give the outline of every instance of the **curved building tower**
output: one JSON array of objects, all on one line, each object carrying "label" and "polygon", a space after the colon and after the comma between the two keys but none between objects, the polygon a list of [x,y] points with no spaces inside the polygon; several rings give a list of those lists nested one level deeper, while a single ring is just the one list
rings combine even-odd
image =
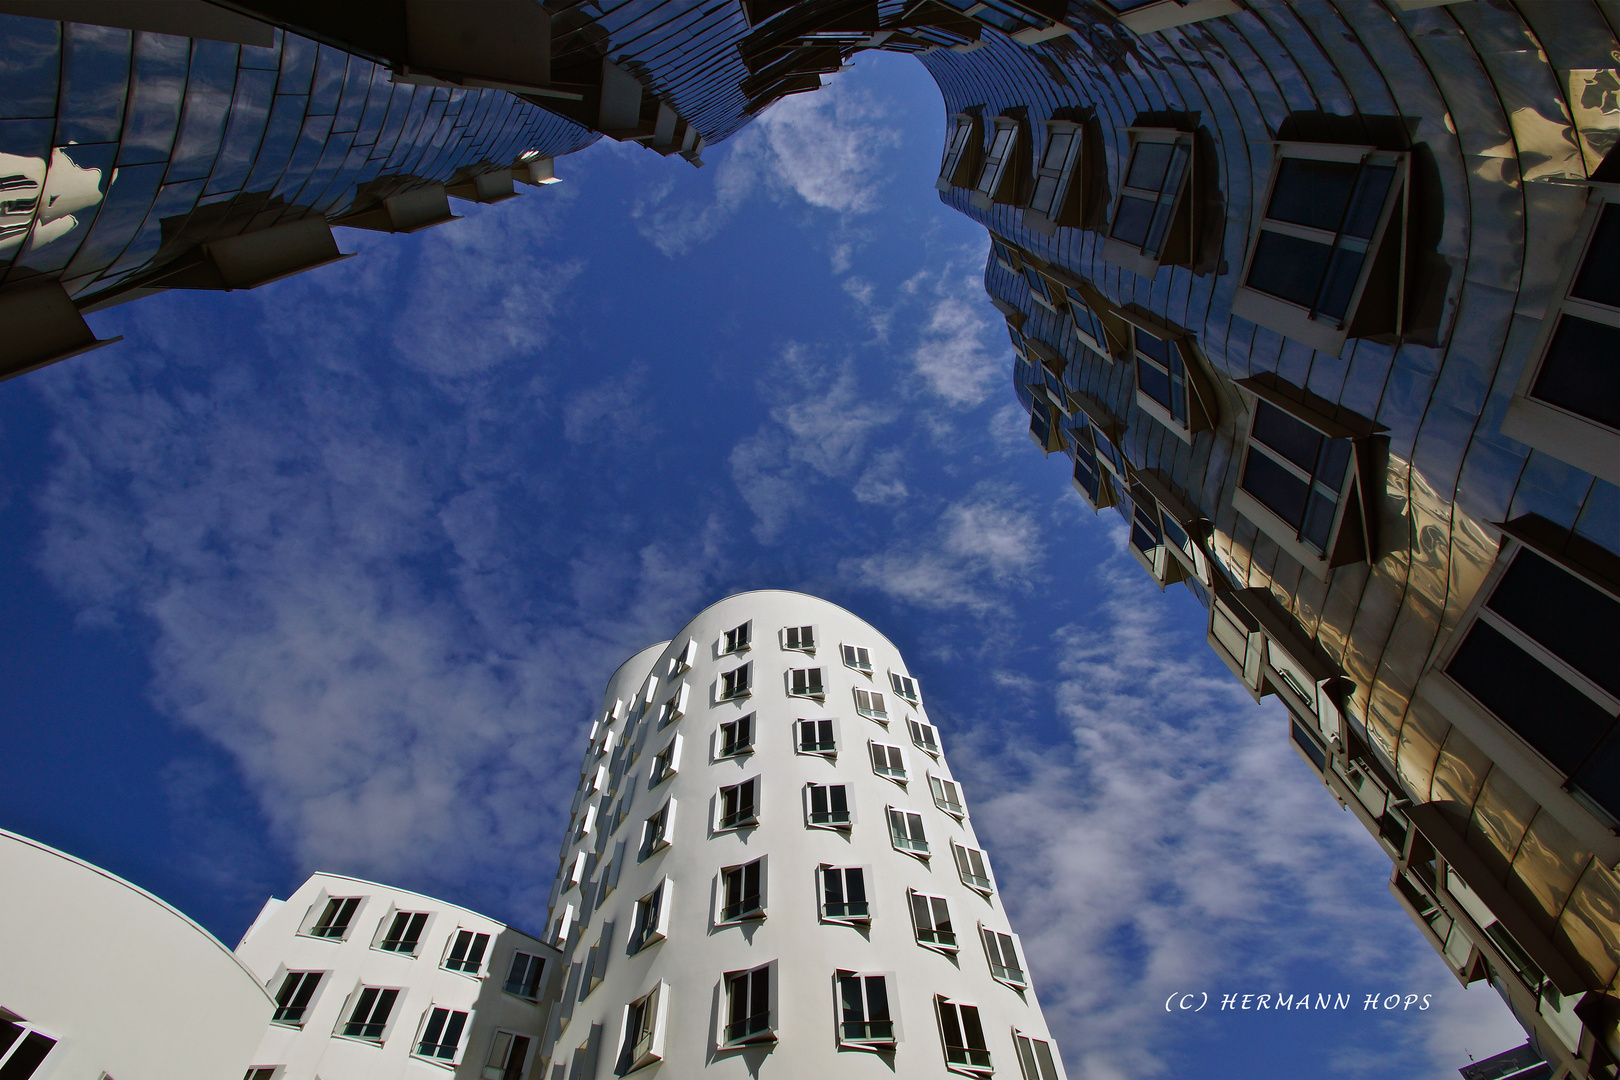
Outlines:
[{"label": "curved building tower", "polygon": [[673,639],[630,657],[611,678],[593,729],[552,900],[552,930],[571,964],[543,1048],[553,1080],[619,1075],[662,1063],[667,1075],[835,1075],[855,1077],[1022,1074],[1030,1080],[1058,1080],[1063,1074],[991,870],[918,689],[896,647],[872,626],[830,602],[784,590],[734,595],[705,609]]}]

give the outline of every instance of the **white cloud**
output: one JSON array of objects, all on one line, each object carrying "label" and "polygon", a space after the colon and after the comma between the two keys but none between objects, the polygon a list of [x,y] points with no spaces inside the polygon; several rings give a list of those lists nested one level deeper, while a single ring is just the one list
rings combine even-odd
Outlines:
[{"label": "white cloud", "polygon": [[891,448],[873,456],[871,464],[864,470],[852,489],[852,493],[858,502],[870,504],[897,503],[906,499],[910,493],[902,475],[902,469],[905,457],[900,447]]},{"label": "white cloud", "polygon": [[910,362],[929,390],[952,407],[964,408],[982,404],[1003,381],[1010,366],[1010,351],[1006,346],[999,318],[984,293],[981,277],[976,273],[962,273],[955,262],[936,276],[921,274],[907,282],[914,294],[929,296],[932,302],[931,312],[919,332],[917,344],[910,353]]},{"label": "white cloud", "polygon": [[645,364],[633,364],[627,374],[575,393],[563,408],[564,436],[571,443],[582,444],[601,439],[605,429],[620,433],[634,430],[644,436],[652,433],[639,420],[632,425],[631,419],[643,411],[640,407],[643,400],[642,390],[646,374]]}]

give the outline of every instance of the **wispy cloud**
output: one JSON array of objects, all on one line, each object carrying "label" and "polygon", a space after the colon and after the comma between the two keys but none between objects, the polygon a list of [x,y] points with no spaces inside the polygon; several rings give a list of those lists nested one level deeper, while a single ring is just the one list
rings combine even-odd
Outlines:
[{"label": "wispy cloud", "polygon": [[928,318],[920,327],[917,340],[908,357],[927,389],[950,406],[964,409],[984,402],[1004,379],[1011,360],[1000,321],[985,295],[979,270],[963,270],[963,264],[983,266],[982,252],[975,265],[971,258],[953,261],[938,274],[921,273],[906,284],[910,291],[931,305]]}]

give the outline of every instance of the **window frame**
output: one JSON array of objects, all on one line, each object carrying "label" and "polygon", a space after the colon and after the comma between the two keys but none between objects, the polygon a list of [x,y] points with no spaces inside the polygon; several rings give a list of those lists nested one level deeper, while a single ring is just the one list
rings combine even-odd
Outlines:
[{"label": "window frame", "polygon": [[[1060,226],[1079,226],[1093,201],[1092,165],[1101,142],[1093,132],[1096,121],[1090,116],[1076,120],[1054,116],[1040,123],[1045,130],[1039,157],[1032,162],[1030,190],[1022,218],[1023,228],[1051,237]],[[1051,150],[1054,133],[1069,134],[1070,142],[1063,161],[1055,167],[1049,166],[1046,159]],[[1045,179],[1053,181],[1052,198],[1044,210],[1034,204]]]},{"label": "window frame", "polygon": [[[1191,445],[1196,434],[1216,428],[1220,411],[1213,385],[1202,365],[1202,359],[1191,335],[1140,310],[1134,310],[1134,305],[1118,313],[1130,326],[1128,357],[1131,363],[1135,405],[1185,443]],[[1181,419],[1143,388],[1140,373],[1140,365],[1145,362],[1162,373],[1173,384],[1174,374],[1155,357],[1141,349],[1139,338],[1143,334],[1165,344],[1167,356],[1173,351],[1182,369],[1183,393],[1186,403],[1187,419]]]},{"label": "window frame", "polygon": [[679,773],[681,756],[684,743],[683,735],[677,733],[657,752],[653,755],[648,771],[648,790],[653,790]]},{"label": "window frame", "polygon": [[688,638],[680,651],[670,658],[667,669],[667,678],[673,679],[690,670],[696,659],[697,642],[692,638]]},{"label": "window frame", "polygon": [[[961,792],[961,785],[953,779],[942,776],[932,771],[927,771],[927,778],[930,792],[936,807],[959,822],[965,820],[967,814]],[[943,785],[948,785],[955,790],[957,801],[953,804],[942,799]]]},{"label": "window frame", "polygon": [[[712,833],[716,835],[727,832],[734,832],[757,827],[760,819],[763,789],[762,775],[757,774],[732,784],[720,785],[715,800],[715,814]],[[738,810],[729,816],[725,811],[726,794],[729,790],[738,792]],[[741,799],[742,790],[751,786],[751,812],[744,814]]]},{"label": "window frame", "polygon": [[[628,1075],[663,1059],[665,1050],[665,1035],[668,1025],[670,985],[661,979],[648,993],[627,1003],[622,1009],[620,1046],[615,1058],[615,1071],[617,1075]],[[638,1005],[642,1007],[642,1017],[651,1016],[651,1023],[637,1023],[637,1031],[631,1031],[631,1018]],[[632,1039],[644,1026],[648,1029],[645,1037]],[[644,1040],[647,1044],[645,1050],[637,1052]]]},{"label": "window frame", "polygon": [[[761,922],[768,917],[768,853],[743,862],[720,866],[714,880],[714,927],[721,927]],[[727,902],[729,891],[728,875],[734,871],[744,871],[751,866],[758,866],[758,879],[757,904],[754,908],[741,909],[735,914],[727,914],[731,906]],[[746,872],[742,879],[746,888]]]},{"label": "window frame", "polygon": [[[958,871],[959,878],[966,887],[987,898],[993,895],[996,890],[995,883],[987,853],[984,849],[979,849],[963,844],[952,838],[950,842],[952,859]],[[982,879],[972,872],[971,856],[977,854],[985,872]]]},{"label": "window frame", "polygon": [[[497,1027],[491,1034],[488,1050],[484,1057],[484,1063],[480,1068],[480,1077],[484,1080],[521,1080],[530,1072],[539,1040],[532,1035]],[[501,1035],[507,1036],[505,1064],[495,1064],[491,1060],[499,1048]],[[521,1044],[521,1051],[518,1055],[519,1059],[515,1066],[510,1062],[516,1048]],[[493,1069],[501,1069],[501,1077],[489,1078],[489,1072]]]},{"label": "window frame", "polygon": [[[871,868],[867,866],[837,866],[822,862],[816,869],[816,889],[818,916],[820,922],[845,925],[870,925],[873,917],[872,910]],[[848,907],[858,903],[866,905],[865,914],[849,914],[835,915],[828,912],[827,892],[825,883],[828,872],[836,872],[841,875],[840,889],[845,898],[843,906]],[[859,901],[848,900],[848,875],[851,870],[861,874],[861,883],[864,899]]]},{"label": "window frame", "polygon": [[[829,760],[836,760],[841,737],[838,718],[833,717],[800,717],[795,719],[792,732],[794,751],[797,755],[820,757]],[[802,724],[829,724],[833,740],[832,746],[828,749],[820,749],[808,750],[804,748],[801,730]],[[821,733],[819,728],[816,733],[818,739],[817,746],[821,746],[819,739]]]},{"label": "window frame", "polygon": [[[923,948],[949,956],[957,956],[960,951],[960,933],[955,928],[955,923],[949,910],[949,898],[933,893],[926,893],[914,888],[908,888],[906,892],[908,917],[913,927],[915,943]],[[918,916],[918,901],[925,901],[930,925],[926,928],[921,925]],[[934,905],[935,900],[945,905],[945,922],[950,929],[939,929],[938,912]],[[941,940],[941,935],[949,935],[949,941]]]},{"label": "window frame", "polygon": [[[1233,314],[1335,357],[1340,356],[1348,338],[1402,330],[1411,178],[1410,153],[1385,151],[1373,146],[1274,140],[1269,178],[1263,198],[1256,203],[1256,211],[1231,307]],[[1395,171],[1370,237],[1364,239],[1265,217],[1286,159],[1393,167]],[[1248,285],[1263,231],[1328,245],[1332,251],[1360,249],[1364,255],[1343,317],[1315,314],[1313,309]],[[1386,323],[1360,318],[1362,302],[1368,293],[1375,273],[1394,274],[1392,321]],[[1387,243],[1393,239],[1394,247],[1386,250]]]},{"label": "window frame", "polygon": [[724,632],[718,644],[718,655],[725,656],[736,655],[750,650],[753,638],[752,629],[752,620],[749,619],[730,630]]},{"label": "window frame", "polygon": [[[652,889],[636,901],[632,926],[632,938],[630,943],[632,954],[638,954],[650,947],[667,939],[672,903],[672,884],[668,875],[661,875]],[[654,912],[648,903],[657,897],[657,906]],[[653,918],[647,918],[650,910]]]},{"label": "window frame", "polygon": [[[835,1043],[839,1050],[852,1050],[883,1053],[894,1053],[903,1039],[900,1011],[895,987],[897,980],[894,972],[838,968],[834,970],[832,977],[832,996]],[[857,1021],[846,1020],[843,980],[847,978],[860,980],[861,1010],[862,1019]],[[889,1020],[871,1020],[871,1012],[868,979],[882,979],[884,990],[884,1004]],[[888,1035],[884,1037],[869,1036],[852,1037],[847,1034],[846,1024],[857,1023],[867,1028],[878,1023],[888,1025]]]},{"label": "window frame", "polygon": [[[988,1041],[985,1037],[980,1007],[974,1002],[957,1000],[941,994],[934,994],[934,1010],[939,1031],[946,1071],[982,1079],[993,1075],[994,1069],[993,1057],[988,1048]],[[969,1060],[964,1062],[953,1062],[951,1056],[952,1047],[948,1041],[946,1031],[946,1012],[947,1008],[955,1010],[955,1026],[963,1037],[963,1045],[959,1048],[969,1054]],[[978,1028],[982,1045],[978,1047],[971,1046],[965,1018],[962,1012],[964,1008],[973,1009],[973,1026]],[[982,1054],[983,1064],[974,1064],[972,1054]]]},{"label": "window frame", "polygon": [[[985,150],[978,176],[972,186],[969,201],[974,209],[988,210],[994,205],[1019,204],[1029,169],[1027,163],[1030,139],[1028,122],[1021,110],[993,116],[989,145]],[[1002,144],[1002,134],[1008,132],[1006,142]],[[997,144],[1002,145],[1001,154],[997,155]]]},{"label": "window frame", "polygon": [[[519,949],[514,951],[507,967],[507,973],[503,981],[503,992],[526,1001],[538,1001],[543,993],[548,961],[544,956]],[[527,957],[536,962],[534,966],[525,965],[526,976],[531,970],[534,976],[534,991],[532,996],[511,988],[515,985],[524,988],[526,984],[514,982],[513,974],[518,964],[518,957]]]},{"label": "window frame", "polygon": [[1611,325],[1620,325],[1620,311],[1569,295],[1592,250],[1606,207],[1620,215],[1620,183],[1588,181],[1588,206],[1575,234],[1580,246],[1578,257],[1568,260],[1561,273],[1500,426],[1501,433],[1613,484],[1620,485],[1620,431],[1535,396],[1533,390],[1543,371],[1556,329],[1566,312],[1586,320]]},{"label": "window frame", "polygon": [[[977,924],[981,945],[985,953],[991,976],[994,980],[1017,991],[1025,991],[1029,989],[1027,958],[1023,953],[1018,935],[1011,932],[1004,933],[986,926],[982,921]],[[1005,952],[1010,948],[1016,966],[1010,969],[1005,966]],[[992,955],[992,945],[997,951]],[[998,974],[998,969],[1007,974]],[[1018,973],[1015,979],[1012,972]]]},{"label": "window frame", "polygon": [[975,185],[982,167],[984,151],[983,119],[979,112],[971,110],[951,115],[953,126],[947,137],[935,186],[938,191],[947,191],[954,187],[971,188]]},{"label": "window frame", "polygon": [[[638,849],[642,861],[670,846],[676,809],[676,799],[671,797],[656,811],[644,819],[642,837]],[[653,826],[655,821],[660,822],[655,834]]]},{"label": "window frame", "polygon": [[[779,630],[779,644],[782,651],[790,651],[801,652],[811,656],[815,656],[820,636],[818,624],[811,624],[792,627],[784,627]],[[810,643],[806,645],[801,643],[797,645],[790,643],[789,631],[798,631],[802,642],[802,633],[805,629],[810,631]]]},{"label": "window frame", "polygon": [[[1132,477],[1134,485],[1156,504],[1164,550],[1181,565],[1179,574],[1166,567],[1163,573],[1155,573],[1155,579],[1164,587],[1183,576],[1191,576],[1207,590],[1215,587],[1215,565],[1204,545],[1213,528],[1212,522],[1179,494],[1169,476],[1159,469],[1135,470]],[[1165,524],[1168,520],[1185,539],[1185,543],[1177,541]],[[1133,501],[1138,497],[1133,490]]]},{"label": "window frame", "polygon": [[[873,707],[871,702],[874,697],[878,706],[887,706],[883,699],[883,692],[857,687],[854,690],[855,707],[858,714],[882,725],[887,726],[890,715],[885,708]],[[867,696],[869,704],[863,707],[860,702],[863,695]]]},{"label": "window frame", "polygon": [[677,686],[661,708],[657,724],[657,728],[661,729],[678,720],[686,714],[689,703],[690,689],[690,682],[683,680]]},{"label": "window frame", "polygon": [[[856,803],[852,791],[853,785],[846,782],[838,783],[818,783],[809,780],[802,788],[802,801],[806,828],[846,832],[852,829],[856,819]],[[828,810],[824,812],[830,820],[823,822],[818,822],[813,820],[817,812],[813,810],[813,789],[843,789],[847,809],[840,811],[833,809],[831,794],[828,798]],[[847,816],[844,821],[832,820],[832,816],[841,812]]]},{"label": "window frame", "polygon": [[[303,1028],[323,991],[331,981],[325,977],[331,972],[321,971],[293,970],[284,968],[279,972],[281,985],[271,997],[275,1004],[270,1023],[298,1030]],[[293,1009],[297,1010],[297,1018],[285,1018],[281,1014]],[[310,976],[314,976],[314,982],[310,982]]]},{"label": "window frame", "polygon": [[[1325,581],[1330,570],[1356,562],[1373,562],[1377,555],[1377,499],[1381,490],[1374,437],[1380,429],[1374,423],[1322,402],[1323,408],[1314,407],[1307,393],[1269,374],[1241,380],[1235,385],[1253,395],[1247,418],[1232,499],[1233,508],[1317,578]],[[1254,428],[1263,404],[1283,413],[1327,439],[1349,441],[1351,452],[1339,490],[1324,552],[1319,552],[1303,538],[1298,529],[1274,512],[1243,486],[1255,444]],[[1301,468],[1259,442],[1263,455],[1298,479]],[[1326,486],[1308,479],[1308,494]]]},{"label": "window frame", "polygon": [[[716,762],[743,758],[754,753],[757,743],[757,713],[751,712],[731,720],[721,721],[715,730],[713,758]],[[747,740],[739,744],[735,737],[736,733],[740,726],[747,724]],[[728,729],[731,729],[732,750],[726,750]]]},{"label": "window frame", "polygon": [[[720,984],[720,1003],[726,1019],[717,1025],[717,1050],[737,1049],[777,1041],[779,991],[777,962],[773,960],[755,967],[723,972]],[[746,1033],[739,1037],[730,1032],[740,1021],[733,1019],[733,982],[739,979],[748,979],[750,991],[757,987],[759,979],[763,979],[767,1001],[766,1023],[763,1029]]]},{"label": "window frame", "polygon": [[[374,950],[387,952],[393,955],[415,958],[419,955],[424,941],[436,923],[435,913],[401,908],[391,905],[378,927],[372,946]],[[410,934],[414,928],[415,936],[394,938],[389,936],[401,919],[405,919],[402,929],[403,934]],[[391,948],[390,943],[397,945],[409,945],[409,949]]]},{"label": "window frame", "polygon": [[1023,1080],[1063,1080],[1059,1065],[1060,1057],[1054,1050],[1055,1041],[1049,1037],[1042,1039],[1021,1030],[1015,1026],[1012,1031],[1016,1056],[1019,1062]]},{"label": "window frame", "polygon": [[[305,917],[303,927],[299,932],[299,936],[340,943],[348,939],[367,905],[368,896],[330,896],[323,889],[316,897]],[[339,905],[334,915],[342,912],[342,906],[351,901],[355,902],[337,934],[316,932],[322,929],[330,930],[332,924],[322,922],[332,905]]]},{"label": "window frame", "polygon": [[[751,696],[753,687],[752,668],[752,661],[747,661],[735,668],[721,674],[717,683],[717,701],[734,701],[743,699]],[[728,680],[731,685],[727,690]]]},{"label": "window frame", "polygon": [[[472,1013],[470,1009],[459,1009],[431,1001],[419,1023],[415,1037],[411,1041],[410,1057],[435,1064],[447,1065],[453,1068],[461,1064],[461,1059],[471,1027]],[[433,1044],[439,1051],[449,1045],[453,1053],[448,1057],[425,1051],[427,1034],[436,1011],[446,1013],[446,1019],[436,1038],[442,1038],[445,1030],[453,1027],[455,1031],[455,1042],[451,1044],[441,1042]],[[459,1016],[460,1024],[454,1023]]]},{"label": "window frame", "polygon": [[[788,697],[808,699],[823,702],[827,694],[826,670],[820,666],[802,668],[787,668],[784,675],[786,693]],[[804,690],[795,689],[795,677],[802,673],[804,673]]]},{"label": "window frame", "polygon": [[[942,753],[937,727],[924,720],[920,720],[913,716],[907,718],[908,730],[912,743],[937,762]],[[926,728],[933,737],[931,744],[918,741],[917,732],[918,727]]]},{"label": "window frame", "polygon": [[[904,747],[874,739],[868,739],[868,759],[874,774],[890,781],[904,789],[911,779],[909,756]],[[887,751],[893,751],[899,756],[900,767],[897,774],[891,765],[893,754],[884,754],[885,764],[879,767],[877,751],[880,747]]]},{"label": "window frame", "polygon": [[[869,647],[852,645],[848,643],[840,643],[840,657],[844,666],[870,676],[873,671]],[[859,661],[861,652],[866,653],[866,661],[863,667]],[[855,662],[850,661],[850,651],[855,654]]]},{"label": "window frame", "polygon": [[[440,966],[447,970],[476,978],[484,971],[491,957],[491,945],[495,936],[491,933],[458,925],[450,934],[446,941],[445,952]],[[473,968],[469,970],[462,966],[450,967],[452,963],[466,964],[467,960],[464,956],[458,960],[452,956],[462,933],[470,934],[469,950],[476,946],[477,957]],[[480,946],[478,941],[480,937],[484,939]]]},{"label": "window frame", "polygon": [[[405,987],[376,986],[361,982],[355,987],[339,1012],[334,1037],[357,1040],[377,1044],[385,1044],[397,1022],[399,1002],[405,994]],[[355,1020],[367,990],[378,991],[364,1020]],[[378,1003],[390,992],[393,996],[388,999],[382,1022],[378,1025],[373,1019],[377,1013]],[[377,1034],[350,1033],[348,1029],[357,1026],[363,1028],[378,1027]]]},{"label": "window frame", "polygon": [[[1192,264],[1197,235],[1196,170],[1200,166],[1196,133],[1163,126],[1130,126],[1122,129],[1128,136],[1128,148],[1098,254],[1105,261],[1149,278],[1154,277],[1162,265],[1188,265]],[[1154,190],[1131,187],[1127,184],[1139,147],[1148,144],[1179,146],[1185,149],[1185,163],[1169,203],[1170,208],[1157,250],[1150,254],[1147,249],[1115,236],[1121,208],[1126,197],[1142,200],[1151,199],[1156,206],[1164,205],[1165,187]]]},{"label": "window frame", "polygon": [[[920,687],[917,681],[912,676],[899,674],[893,669],[889,669],[888,673],[891,688],[897,697],[915,707],[920,707],[921,703]],[[898,682],[904,682],[910,689],[909,693],[899,687]]]},{"label": "window frame", "polygon": [[[926,835],[926,827],[923,822],[922,815],[905,807],[888,804],[885,809],[885,821],[891,841],[894,850],[910,855],[926,862],[932,855],[931,844]],[[912,837],[908,828],[904,839],[895,829],[895,818],[897,814],[915,820],[923,837],[920,841]],[[914,846],[920,843],[921,847]]]}]

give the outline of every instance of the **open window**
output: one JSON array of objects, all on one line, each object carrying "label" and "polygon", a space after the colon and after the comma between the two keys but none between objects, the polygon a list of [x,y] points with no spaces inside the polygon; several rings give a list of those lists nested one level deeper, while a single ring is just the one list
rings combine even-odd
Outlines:
[{"label": "open window", "polygon": [[522,1080],[530,1063],[530,1051],[533,1040],[528,1036],[497,1029],[492,1035],[482,1074],[484,1080]]},{"label": "open window", "polygon": [[977,1005],[953,1001],[939,994],[935,999],[947,1070],[985,1080],[993,1074],[991,1055],[988,1049]]},{"label": "open window", "polygon": [[840,1048],[886,1051],[894,1051],[899,1038],[898,1019],[891,1004],[891,974],[839,970],[834,975],[839,1015],[837,1041]]},{"label": "open window", "polygon": [[1219,412],[1213,387],[1201,367],[1190,335],[1143,312],[1127,309],[1120,313],[1131,324],[1131,354],[1135,364],[1137,405],[1180,439],[1190,444],[1194,434],[1214,428]]},{"label": "open window", "polygon": [[1404,285],[1409,155],[1366,146],[1281,142],[1274,144],[1274,161],[1263,214],[1256,220],[1232,312],[1304,344],[1337,357],[1348,338],[1401,331]]},{"label": "open window", "polygon": [[1241,380],[1238,385],[1255,395],[1234,507],[1311,573],[1324,580],[1330,568],[1375,557],[1376,494],[1381,493],[1373,437],[1378,429],[1372,422],[1323,401],[1268,374]]},{"label": "open window", "polygon": [[1058,226],[1077,226],[1082,224],[1098,193],[1092,176],[1099,171],[1091,165],[1100,148],[1100,140],[1091,128],[1095,123],[1054,117],[1042,123],[1045,133],[1045,141],[1034,174],[1030,198],[1022,220],[1024,228],[1047,236],[1054,235]]},{"label": "open window", "polygon": [[1061,424],[1062,412],[1054,407],[1043,393],[1035,393],[1042,388],[1037,385],[1031,387],[1032,395],[1030,414],[1029,437],[1045,455],[1065,450],[1067,446]]},{"label": "open window", "polygon": [[1501,432],[1614,484],[1620,484],[1620,375],[1614,359],[1620,355],[1620,213],[1620,184],[1594,185],[1580,233],[1582,247],[1560,281],[1557,300],[1549,308],[1502,424]]},{"label": "open window", "polygon": [[994,204],[1015,204],[1021,201],[1021,194],[1027,182],[1029,149],[1028,123],[1021,115],[1002,115],[994,118],[990,146],[982,165],[970,199],[971,206],[986,211]]},{"label": "open window", "polygon": [[786,687],[789,696],[811,698],[819,701],[824,699],[825,695],[823,669],[816,667],[800,669],[789,669],[786,674]]},{"label": "open window", "polygon": [[1062,300],[1077,340],[1104,360],[1112,363],[1116,355],[1124,351],[1119,339],[1121,335],[1118,331],[1111,333],[1099,312],[1102,308],[1102,298],[1091,288],[1065,283],[1062,288]]},{"label": "open window", "polygon": [[1154,573],[1155,578],[1164,586],[1179,577],[1199,584],[1205,592],[1199,598],[1208,606],[1207,593],[1214,585],[1215,569],[1203,545],[1213,527],[1207,517],[1193,507],[1166,473],[1158,469],[1134,470],[1133,502],[1140,507],[1152,503],[1150,512],[1155,516],[1168,558],[1180,564],[1179,570],[1166,566],[1163,573]]},{"label": "open window", "polygon": [[620,1075],[625,1075],[663,1059],[666,1030],[668,1026],[669,988],[667,983],[660,982],[649,993],[626,1006],[622,1028],[623,1036],[616,1071]]},{"label": "open window", "polygon": [[908,889],[908,897],[917,943],[931,949],[952,954],[956,953],[959,947],[958,938],[952,923],[947,898],[927,895]]},{"label": "open window", "polygon": [[952,127],[947,139],[939,176],[936,186],[941,192],[953,187],[970,187],[975,184],[983,165],[983,120],[975,113],[958,113],[951,117]]},{"label": "open window", "polygon": [[1017,949],[1014,936],[985,927],[981,923],[979,930],[992,977],[1006,985],[1019,990],[1027,988],[1028,982]]},{"label": "open window", "polygon": [[1620,557],[1537,516],[1526,515],[1504,524],[1504,547],[1465,621],[1436,662],[1446,681],[1519,738],[1564,779],[1564,789],[1611,830],[1620,825],[1620,664]]},{"label": "open window", "polygon": [[721,787],[718,792],[715,831],[723,831],[747,828],[757,825],[759,816],[759,793],[760,781],[757,776],[736,784]]},{"label": "open window", "polygon": [[795,721],[795,749],[797,753],[835,758],[837,753],[837,721],[833,718],[806,718]]},{"label": "open window", "polygon": [[820,829],[847,830],[853,826],[854,810],[848,784],[806,784],[804,790],[805,818],[807,827]]},{"label": "open window", "polygon": [[1043,1040],[1014,1029],[1014,1042],[1018,1054],[1023,1080],[1062,1080],[1056,1064],[1057,1057],[1049,1040]]},{"label": "open window", "polygon": [[832,867],[824,864],[818,868],[818,874],[821,898],[820,915],[822,921],[866,925],[872,920],[867,892],[867,870],[861,867]]},{"label": "open window", "polygon": [[870,653],[867,648],[848,644],[842,644],[841,649],[842,659],[845,666],[864,673],[870,675],[872,671]]},{"label": "open window", "polygon": [[777,995],[773,992],[776,979],[776,964],[772,962],[749,970],[728,972],[723,977],[726,1020],[722,1030],[721,1047],[733,1047],[775,1041],[776,1035],[772,1004]]},{"label": "open window", "polygon": [[1191,265],[1195,246],[1194,196],[1190,190],[1193,174],[1194,134],[1170,128],[1156,127],[1127,127],[1131,152],[1100,255],[1106,261],[1151,278],[1163,263]]}]

